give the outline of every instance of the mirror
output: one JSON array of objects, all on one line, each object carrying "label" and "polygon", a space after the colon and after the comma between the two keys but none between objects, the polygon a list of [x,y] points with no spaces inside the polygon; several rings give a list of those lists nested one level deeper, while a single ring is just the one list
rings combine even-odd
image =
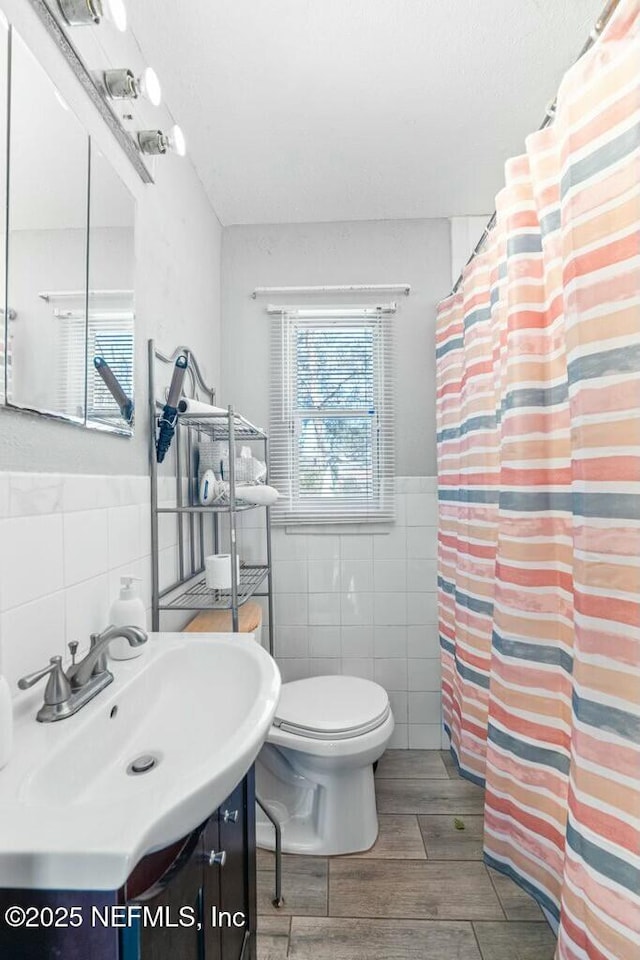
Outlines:
[{"label": "mirror", "polygon": [[11,342],[13,330],[13,322],[9,318],[5,324],[6,307],[5,263],[6,241],[6,191],[7,159],[4,147],[7,141],[6,122],[6,84],[8,80],[8,25],[0,11],[0,144],[4,145],[0,149],[0,215],[3,228],[0,232],[0,405],[5,403],[5,383],[11,381]]},{"label": "mirror", "polygon": [[85,422],[84,356],[77,358],[75,324],[85,325],[86,294],[88,165],[88,138],[86,132],[19,36],[13,31],[11,55],[11,110],[9,150],[10,178],[9,198],[7,299],[16,316],[12,340],[12,388],[9,397],[10,403]]},{"label": "mirror", "polygon": [[[4,404],[112,432],[132,435],[134,338],[134,199],[59,92],[15,30],[10,27],[10,128],[8,132],[9,188],[6,237],[8,246],[5,300],[11,319],[3,323],[9,375]],[[7,73],[5,29],[5,78]]]},{"label": "mirror", "polygon": [[[105,158],[92,142],[90,188],[89,278],[87,343],[87,424],[97,427],[128,430],[133,394],[134,338],[134,201],[127,189]],[[105,364],[123,392],[117,401],[109,387],[110,379],[104,375]]]}]

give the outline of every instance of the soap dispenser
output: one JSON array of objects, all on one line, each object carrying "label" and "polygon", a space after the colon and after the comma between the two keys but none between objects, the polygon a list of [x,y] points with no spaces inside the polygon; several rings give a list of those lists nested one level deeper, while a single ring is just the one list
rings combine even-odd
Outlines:
[{"label": "soap dispenser", "polygon": [[[125,575],[121,578],[121,587],[119,597],[112,603],[109,614],[110,625],[119,626],[137,626],[146,631],[146,614],[143,602],[137,592],[133,582],[142,579],[131,575]],[[141,655],[144,651],[144,645],[132,647],[124,637],[118,637],[112,641],[109,647],[109,655],[116,660],[132,659]]]}]

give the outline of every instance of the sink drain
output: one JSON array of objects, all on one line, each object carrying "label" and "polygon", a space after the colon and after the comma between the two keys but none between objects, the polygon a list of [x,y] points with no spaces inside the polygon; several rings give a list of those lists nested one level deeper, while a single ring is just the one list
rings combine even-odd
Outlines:
[{"label": "sink drain", "polygon": [[147,773],[157,766],[159,762],[159,758],[153,754],[143,754],[132,761],[128,766],[126,771],[128,775],[137,775]]}]

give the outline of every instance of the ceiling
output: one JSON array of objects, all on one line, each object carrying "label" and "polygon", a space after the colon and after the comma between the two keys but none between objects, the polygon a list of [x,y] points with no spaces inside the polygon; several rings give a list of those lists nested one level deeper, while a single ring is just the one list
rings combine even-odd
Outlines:
[{"label": "ceiling", "polygon": [[168,106],[185,131],[191,159],[222,224],[442,217],[485,213],[493,208],[493,197],[502,184],[504,159],[522,151],[525,136],[538,126],[564,72],[576,57],[604,4],[601,0],[214,0],[137,0],[129,5],[131,25],[148,60],[158,70]]}]

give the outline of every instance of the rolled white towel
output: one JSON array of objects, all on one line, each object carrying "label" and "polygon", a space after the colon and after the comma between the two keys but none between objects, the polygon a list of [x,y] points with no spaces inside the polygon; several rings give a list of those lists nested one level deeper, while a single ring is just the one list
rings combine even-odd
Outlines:
[{"label": "rolled white towel", "polygon": [[280,495],[276,489],[266,484],[259,484],[247,485],[243,484],[236,487],[236,498],[245,502],[252,503],[258,505],[269,506],[275,503],[279,499]]},{"label": "rolled white towel", "polygon": [[227,415],[228,411],[224,408],[210,405],[194,399],[184,397],[179,400],[177,409],[179,413],[195,415],[202,414],[222,414]]}]

